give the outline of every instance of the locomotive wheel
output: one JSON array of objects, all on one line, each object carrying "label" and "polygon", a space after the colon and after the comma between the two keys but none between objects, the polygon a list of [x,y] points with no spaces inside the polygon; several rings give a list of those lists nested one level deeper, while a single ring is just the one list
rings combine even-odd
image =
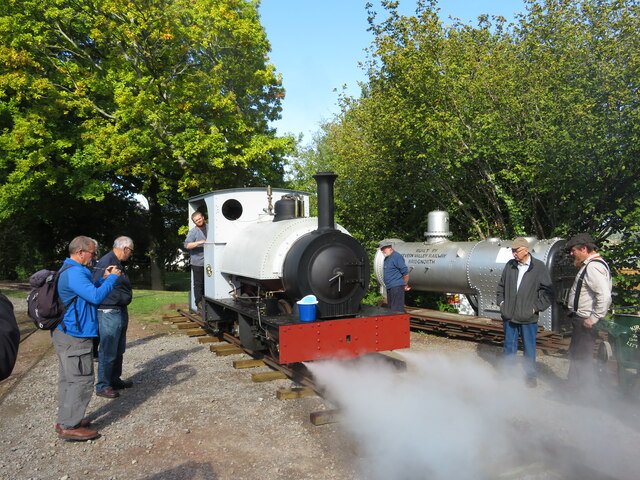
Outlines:
[{"label": "locomotive wheel", "polygon": [[610,371],[610,362],[614,359],[614,355],[613,350],[611,344],[607,340],[603,340],[598,346],[596,357],[596,371],[600,381],[609,383]]},{"label": "locomotive wheel", "polygon": [[265,347],[264,343],[259,339],[256,333],[256,328],[252,318],[238,313],[238,329],[240,341],[243,347],[247,348],[254,351],[259,351],[264,349]]},{"label": "locomotive wheel", "polygon": [[285,314],[289,315],[293,313],[292,307],[290,303],[283,299],[279,299],[281,300],[278,300],[278,309],[280,314]]},{"label": "locomotive wheel", "polygon": [[612,348],[609,342],[605,340],[598,346],[597,358],[601,363],[606,364],[613,356]]}]

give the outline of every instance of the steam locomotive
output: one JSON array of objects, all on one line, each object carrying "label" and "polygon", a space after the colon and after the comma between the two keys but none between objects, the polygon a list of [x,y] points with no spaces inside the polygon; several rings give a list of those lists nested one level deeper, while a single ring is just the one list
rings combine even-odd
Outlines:
[{"label": "steam locomotive", "polygon": [[[428,230],[425,234],[426,240],[422,242],[405,242],[399,239],[389,239],[383,243],[388,243],[403,256],[407,265],[411,269],[409,284],[413,291],[423,291],[462,294],[467,297],[476,315],[497,319],[501,319],[499,307],[496,303],[496,289],[506,262],[513,258],[510,247],[510,241],[492,238],[474,242],[450,242],[449,219],[447,212],[435,211],[428,214]],[[564,250],[566,240],[559,238],[541,240],[534,237],[528,237],[530,254],[545,263],[548,269],[554,286],[555,302],[550,308],[540,313],[539,323],[544,329],[561,333],[567,333],[571,330],[566,303],[567,297],[578,269]],[[375,275],[382,286],[383,265],[384,257],[379,251],[374,258]]]},{"label": "steam locomotive", "polygon": [[[189,199],[189,218],[194,211],[207,211],[209,218],[207,240],[204,246],[205,266],[205,294],[202,307],[203,319],[213,330],[237,334],[243,346],[257,352],[267,352],[283,364],[328,358],[351,358],[373,352],[409,347],[409,315],[361,304],[369,284],[370,268],[366,250],[344,228],[334,223],[333,187],[337,174],[322,171],[313,177],[317,181],[318,217],[309,217],[309,193],[294,190],[263,188],[242,188],[216,191]],[[317,300],[315,318],[301,318],[299,300],[310,297]],[[191,294],[191,309],[196,310]]]}]

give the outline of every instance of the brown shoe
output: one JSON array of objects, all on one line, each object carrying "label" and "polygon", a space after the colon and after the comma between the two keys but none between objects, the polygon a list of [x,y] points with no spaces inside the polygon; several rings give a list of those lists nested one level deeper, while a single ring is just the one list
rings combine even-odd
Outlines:
[{"label": "brown shoe", "polygon": [[100,436],[99,432],[95,430],[91,430],[83,427],[79,427],[71,429],[64,429],[57,423],[56,428],[57,432],[60,438],[69,441],[85,441],[94,439]]},{"label": "brown shoe", "polygon": [[97,391],[95,395],[111,399],[117,398],[121,395],[110,387],[108,387],[104,389],[98,392]]},{"label": "brown shoe", "polygon": [[[89,427],[91,423],[90,420],[86,419],[82,419],[78,425],[79,426],[73,427],[75,428],[82,427],[80,428],[85,428]],[[60,424],[56,424],[56,431],[60,434],[62,431],[63,430]]]}]

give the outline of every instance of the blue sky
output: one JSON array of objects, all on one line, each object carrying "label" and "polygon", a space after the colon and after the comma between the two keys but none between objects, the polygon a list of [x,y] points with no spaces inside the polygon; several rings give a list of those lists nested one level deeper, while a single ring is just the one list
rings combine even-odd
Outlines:
[{"label": "blue sky", "polygon": [[[364,80],[364,74],[358,63],[366,59],[365,49],[370,45],[373,37],[367,30],[366,0],[262,0],[260,8],[261,20],[272,48],[270,59],[282,76],[286,94],[283,104],[282,119],[275,123],[279,134],[304,134],[304,143],[309,142],[321,123],[332,118],[333,114],[338,112],[337,101],[343,85],[348,87],[346,93],[357,96],[359,91],[357,82]],[[466,24],[474,24],[479,14],[501,15],[512,21],[515,13],[526,11],[523,0],[439,0],[440,18],[445,20],[450,16],[457,17]],[[411,14],[415,11],[415,1],[400,0],[400,13]],[[377,12],[383,12],[378,0],[370,0]]]}]

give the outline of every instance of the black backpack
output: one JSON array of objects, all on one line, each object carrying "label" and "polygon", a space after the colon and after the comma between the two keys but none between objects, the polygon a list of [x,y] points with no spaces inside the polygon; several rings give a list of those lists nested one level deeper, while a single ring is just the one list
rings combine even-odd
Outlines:
[{"label": "black backpack", "polygon": [[77,300],[77,296],[70,302],[66,306],[59,297],[57,289],[59,275],[73,265],[67,265],[58,271],[44,270],[39,270],[30,277],[29,283],[33,287],[27,298],[28,314],[38,329],[45,330],[53,330],[60,324],[68,307]]}]

